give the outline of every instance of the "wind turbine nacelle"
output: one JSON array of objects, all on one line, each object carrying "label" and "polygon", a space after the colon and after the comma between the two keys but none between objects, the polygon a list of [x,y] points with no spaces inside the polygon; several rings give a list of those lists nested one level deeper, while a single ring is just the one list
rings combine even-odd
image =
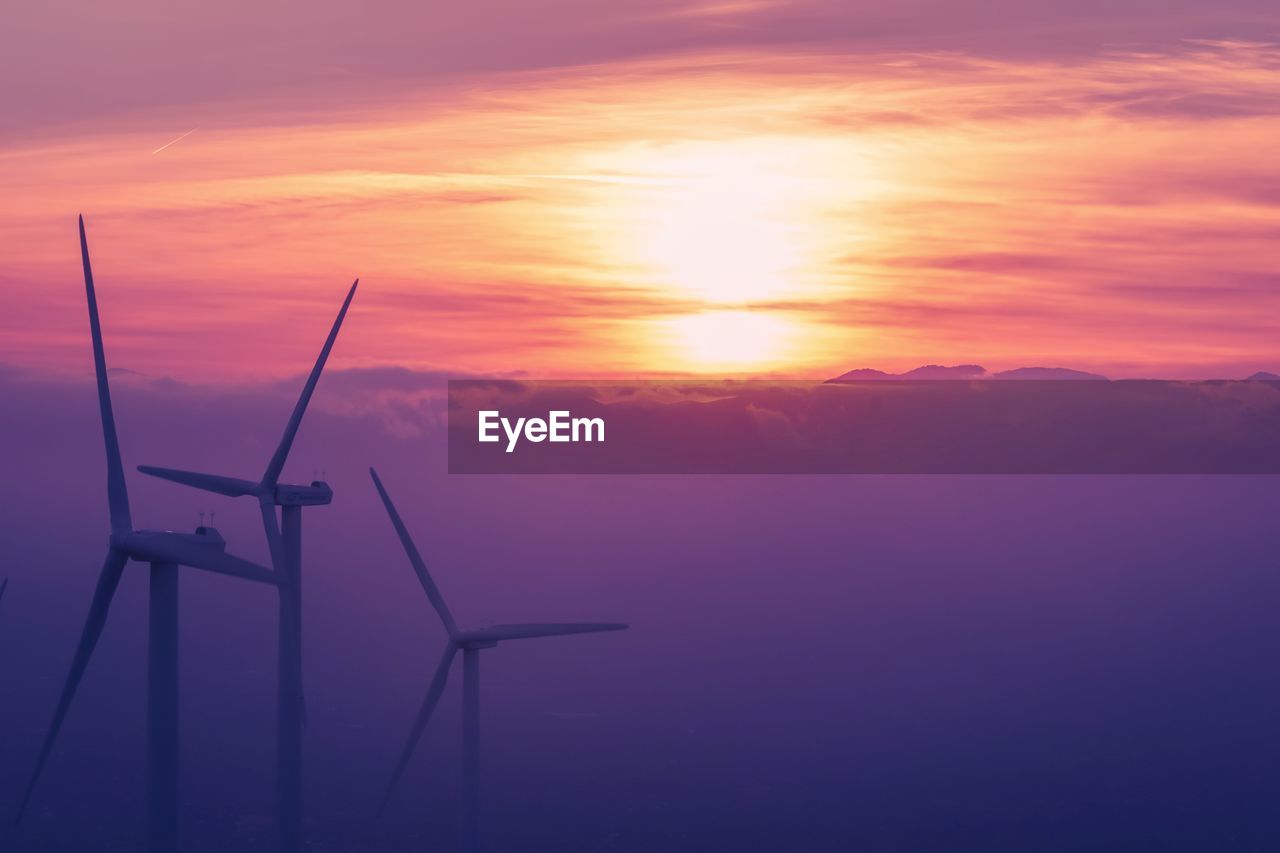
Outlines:
[{"label": "wind turbine nacelle", "polygon": [[333,495],[331,487],[323,481],[314,481],[309,485],[277,485],[275,492],[275,503],[280,506],[310,506],[327,505],[331,503]]},{"label": "wind turbine nacelle", "polygon": [[167,530],[138,530],[112,537],[112,544],[135,559],[144,561],[150,559],[164,560],[170,556],[168,545],[175,542],[188,544],[219,552],[225,552],[226,541],[214,527],[198,527],[194,533],[184,533]]},{"label": "wind turbine nacelle", "polygon": [[192,535],[199,544],[216,547],[220,550],[225,550],[226,542],[225,538],[221,536],[220,532],[214,526],[201,525],[196,528]]}]

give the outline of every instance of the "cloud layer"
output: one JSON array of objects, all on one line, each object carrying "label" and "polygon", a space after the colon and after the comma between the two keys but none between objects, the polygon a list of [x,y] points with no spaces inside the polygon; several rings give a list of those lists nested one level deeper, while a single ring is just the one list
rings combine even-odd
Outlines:
[{"label": "cloud layer", "polygon": [[[1274,24],[1264,4],[1114,4],[939,6],[750,3],[612,5],[586,16],[570,3],[519,6],[480,29],[471,12],[441,11],[426,30],[409,10],[380,6],[358,22],[321,3],[288,40],[272,34],[290,18],[260,19],[261,32],[233,35],[234,7],[203,13],[211,54],[156,69],[188,22],[135,7],[98,21],[78,16],[65,44],[80,48],[65,65],[35,62],[10,120],[22,123],[0,150],[0,224],[11,309],[1,321],[0,360],[46,370],[80,370],[85,356],[73,224],[76,211],[87,212],[114,363],[199,379],[291,374],[307,361],[348,280],[366,279],[336,360],[343,366],[405,365],[475,373],[521,371],[560,376],[722,372],[824,377],[865,362],[898,369],[929,361],[979,361],[998,367],[1055,362],[1114,375],[1239,376],[1280,363],[1275,327],[1280,174],[1269,154],[1280,120],[1280,49],[1254,35]],[[4,61],[20,63],[31,44],[57,45],[42,13],[27,11],[16,26],[33,38]],[[86,73],[92,59],[133,46],[139,56]]]}]

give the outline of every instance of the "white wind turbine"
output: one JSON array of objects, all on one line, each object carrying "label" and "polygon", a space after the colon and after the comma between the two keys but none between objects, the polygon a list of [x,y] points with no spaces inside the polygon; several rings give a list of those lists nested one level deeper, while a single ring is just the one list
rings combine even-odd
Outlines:
[{"label": "white wind turbine", "polygon": [[385,809],[445,688],[449,672],[458,651],[463,652],[463,850],[472,853],[480,849],[479,791],[479,652],[503,641],[621,630],[629,627],[622,623],[533,623],[499,624],[475,630],[460,630],[376,472],[371,467],[370,472],[375,486],[427,597],[441,619],[448,634],[448,641],[380,804],[379,815]]},{"label": "white wind turbine", "polygon": [[148,850],[152,853],[174,853],[178,848],[178,565],[182,565],[274,585],[277,579],[270,570],[224,552],[225,542],[213,527],[198,527],[194,534],[133,529],[111,399],[100,324],[83,218],[79,220],[79,231],[101,419],[107,460],[107,486],[111,528],[107,554],[69,671],[35,767],[14,821],[20,821],[35,789],[104,628],[108,612],[128,560],[150,563],[147,744],[148,788]]},{"label": "white wind turbine", "polygon": [[[142,465],[137,468],[143,473],[225,496],[252,496],[257,498],[273,566],[279,578],[277,731],[276,744],[276,801],[280,853],[297,853],[301,850],[303,693],[302,688],[302,632],[301,577],[302,507],[328,505],[334,496],[329,484],[317,479],[306,485],[281,484],[279,480],[298,429],[356,291],[358,279],[351,286],[297,402],[278,445],[259,481]],[[277,518],[276,507],[282,508]]]}]

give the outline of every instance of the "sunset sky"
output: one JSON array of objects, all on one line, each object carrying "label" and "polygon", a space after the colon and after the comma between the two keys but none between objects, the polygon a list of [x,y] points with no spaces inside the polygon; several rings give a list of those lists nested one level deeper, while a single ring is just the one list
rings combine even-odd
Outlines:
[{"label": "sunset sky", "polygon": [[928,362],[1068,366],[1119,376],[1234,377],[1280,366],[1280,14],[1274,2],[954,2],[950,0],[432,3],[180,4],[133,0],[116,5],[33,4],[8,10],[0,45],[0,283],[0,365],[45,373],[82,373],[88,356],[74,217],[85,213],[112,364],[144,373],[206,382],[279,377],[304,368],[353,277],[363,280],[334,366],[401,366],[455,373],[574,377],[683,374],[825,377],[862,365],[895,371]]}]

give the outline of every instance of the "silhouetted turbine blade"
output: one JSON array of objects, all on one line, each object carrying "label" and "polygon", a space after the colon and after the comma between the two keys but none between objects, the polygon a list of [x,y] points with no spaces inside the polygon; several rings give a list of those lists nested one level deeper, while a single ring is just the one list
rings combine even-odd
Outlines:
[{"label": "silhouetted turbine blade", "polygon": [[370,474],[386,510],[425,592],[430,601],[442,620],[450,637],[457,635],[457,626],[438,588],[431,577],[424,562],[393,503],[374,469],[370,467]]},{"label": "silhouetted turbine blade", "polygon": [[235,478],[139,464],[136,469],[145,474],[210,492],[233,497],[258,493],[260,485],[251,481]]},{"label": "silhouetted turbine blade", "polygon": [[[297,582],[293,575],[293,567],[289,565],[286,557],[282,535],[272,495],[262,492],[259,496],[260,509],[274,572],[282,588]],[[286,605],[282,613],[281,632],[295,643],[300,616],[296,611],[294,598],[291,592],[282,591]],[[305,697],[300,673],[294,678],[297,682],[290,688],[297,692],[301,708],[302,723],[305,727],[306,721]],[[296,650],[297,654],[301,655],[301,650]]]},{"label": "silhouetted turbine blade", "polygon": [[524,623],[522,624],[500,624],[473,631],[467,631],[464,635],[468,640],[481,641],[499,641],[623,630],[629,626],[623,623]]},{"label": "silhouetted turbine blade", "polygon": [[278,576],[283,579],[288,577],[291,568],[287,565],[282,536],[272,494],[259,494],[260,511],[263,521],[266,538],[273,567]]},{"label": "silhouetted turbine blade", "polygon": [[[203,545],[175,536],[156,535],[138,543],[135,547],[141,556],[161,562],[170,562],[220,574],[274,585],[280,581],[274,572],[256,564],[208,546]],[[129,542],[133,548],[133,540]]]},{"label": "silhouetted turbine blade", "polygon": [[101,329],[84,223],[82,215],[79,219],[79,234],[90,324],[101,419],[107,458],[108,496],[112,531],[117,533],[132,530],[130,511],[110,393]]},{"label": "silhouetted turbine blade", "polygon": [[1,583],[0,581],[0,600],[2,600],[6,591],[9,579],[6,576]]},{"label": "silhouetted turbine blade", "polygon": [[418,714],[414,722],[378,809],[378,817],[383,814],[406,767],[444,691],[447,681],[450,668],[458,648],[450,641],[443,653]]},{"label": "silhouetted turbine blade", "polygon": [[124,568],[129,558],[126,554],[113,548],[108,552],[98,580],[91,606],[48,732],[41,747],[35,768],[15,817],[15,823],[20,821],[37,784],[94,650],[104,628],[110,606]]},{"label": "silhouetted turbine blade", "polygon": [[359,279],[355,279],[338,314],[314,367],[310,374],[284,432],[281,441],[269,463],[260,484],[265,487],[274,487],[280,475],[308,404],[332,348],[336,340],[341,325],[356,291]]}]

